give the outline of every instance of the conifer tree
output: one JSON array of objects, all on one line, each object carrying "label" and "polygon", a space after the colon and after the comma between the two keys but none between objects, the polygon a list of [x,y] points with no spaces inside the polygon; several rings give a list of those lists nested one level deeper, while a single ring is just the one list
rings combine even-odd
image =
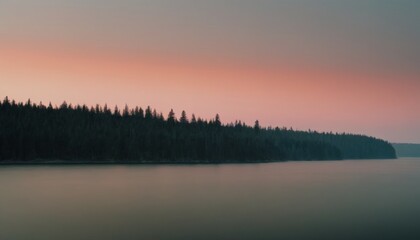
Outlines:
[{"label": "conifer tree", "polygon": [[167,121],[169,122],[167,123],[173,124],[177,121],[176,120],[175,114],[173,110],[174,109],[171,109],[168,115]]},{"label": "conifer tree", "polygon": [[186,112],[183,110],[181,114],[180,121],[180,123],[185,124],[189,123],[188,122],[188,120]]}]

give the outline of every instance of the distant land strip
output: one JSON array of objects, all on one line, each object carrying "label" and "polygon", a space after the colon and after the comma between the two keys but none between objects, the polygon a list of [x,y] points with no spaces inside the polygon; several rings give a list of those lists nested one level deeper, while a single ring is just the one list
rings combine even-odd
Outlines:
[{"label": "distant land strip", "polygon": [[207,120],[194,115],[188,116],[183,110],[178,119],[172,109],[166,117],[149,107],[144,109],[140,107],[120,109],[116,107],[111,110],[107,105],[91,107],[84,105],[72,105],[65,102],[59,106],[37,104],[30,102],[17,102],[6,97],[0,104],[0,162],[5,164],[46,163],[213,163],[237,163],[300,160],[380,159],[396,159],[395,149],[389,142],[369,136],[343,133],[308,131],[300,131],[284,128],[261,127],[257,120],[253,126],[249,126],[240,121],[226,124],[222,123],[218,114],[213,119]]},{"label": "distant land strip", "polygon": [[420,144],[404,143],[393,143],[393,145],[396,151],[398,157],[420,157]]}]

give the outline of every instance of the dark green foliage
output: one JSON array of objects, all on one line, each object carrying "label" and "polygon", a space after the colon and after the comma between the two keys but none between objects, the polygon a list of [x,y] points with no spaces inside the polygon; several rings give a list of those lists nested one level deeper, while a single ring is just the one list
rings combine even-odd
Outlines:
[{"label": "dark green foliage", "polygon": [[61,160],[120,161],[183,162],[243,162],[289,160],[314,160],[380,158],[395,158],[395,151],[388,142],[370,137],[358,135],[306,132],[283,129],[262,128],[257,120],[254,127],[248,126],[239,121],[234,124],[222,125],[219,115],[209,121],[197,118],[193,115],[190,122],[185,112],[177,119],[172,109],[167,120],[148,106],[145,111],[138,107],[130,109],[126,105],[122,112],[116,106],[112,112],[107,106],[91,108],[78,105],[74,107],[65,102],[57,107],[32,104],[29,100],[26,104],[12,102],[6,98],[0,105],[0,160]]}]

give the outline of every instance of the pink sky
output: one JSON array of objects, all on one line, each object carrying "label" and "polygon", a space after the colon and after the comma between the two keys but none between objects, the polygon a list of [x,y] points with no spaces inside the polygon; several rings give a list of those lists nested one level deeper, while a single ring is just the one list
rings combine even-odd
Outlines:
[{"label": "pink sky", "polygon": [[[304,130],[309,129],[325,131],[361,133],[372,135],[394,141],[415,142],[420,140],[418,124],[420,120],[419,96],[420,82],[416,82],[415,76],[397,76],[390,74],[378,75],[366,72],[324,69],[320,67],[288,66],[284,68],[267,68],[209,63],[202,61],[180,62],[162,57],[146,58],[71,50],[28,49],[10,45],[6,48],[2,48],[0,58],[1,86],[0,94],[23,102],[29,98],[37,102],[59,104],[65,100],[74,104],[78,103],[92,105],[98,103],[112,105],[146,106],[150,105],[166,114],[173,107],[179,114],[182,109],[206,118],[211,118],[218,112],[225,123],[239,119],[251,124],[257,119],[264,125],[291,127]],[[393,81],[397,77],[399,81]]]},{"label": "pink sky", "polygon": [[333,0],[255,1],[250,0],[232,1],[213,0],[209,1],[186,0],[122,1],[4,0],[0,2],[0,98],[8,97],[23,102],[29,98],[36,102],[59,104],[65,101],[74,104],[98,104],[140,106],[145,107],[149,105],[166,115],[172,107],[179,114],[183,110],[208,119],[219,113],[224,123],[241,120],[251,125],[257,119],[265,126],[292,127],[296,129],[358,133],[379,137],[394,142],[420,142],[420,26],[419,3],[415,1],[377,3],[369,0],[337,1]]}]

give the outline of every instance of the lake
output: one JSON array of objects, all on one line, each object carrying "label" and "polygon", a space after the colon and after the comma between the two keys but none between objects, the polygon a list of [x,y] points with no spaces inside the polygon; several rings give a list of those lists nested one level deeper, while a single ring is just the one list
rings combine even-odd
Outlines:
[{"label": "lake", "polygon": [[254,164],[186,165],[54,165],[0,166],[0,239],[11,240],[87,239],[91,240],[160,239],[224,239],[228,240],[243,239],[420,239],[420,159],[400,159],[396,160],[357,160],[314,162],[289,162]]}]

